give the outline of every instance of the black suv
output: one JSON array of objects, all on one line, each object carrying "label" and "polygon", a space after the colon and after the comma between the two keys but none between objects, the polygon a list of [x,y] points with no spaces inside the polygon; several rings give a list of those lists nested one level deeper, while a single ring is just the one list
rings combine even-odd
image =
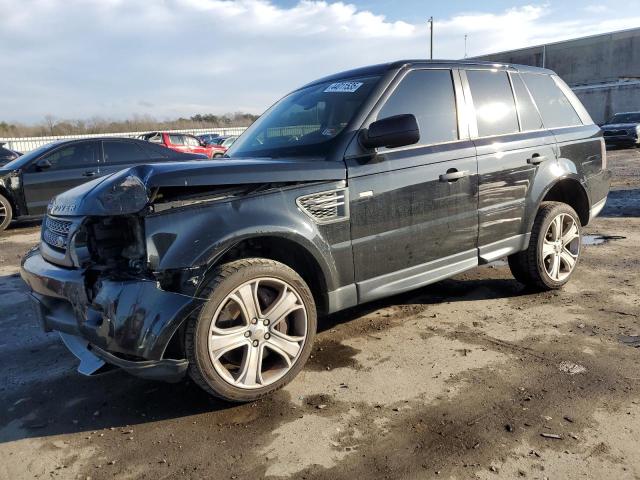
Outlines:
[{"label": "black suv", "polygon": [[628,112],[624,113],[617,113],[607,122],[601,126],[606,144],[613,146],[640,146],[640,112]]},{"label": "black suv", "polygon": [[602,134],[570,89],[551,71],[529,67],[463,62],[402,61],[344,72],[311,83],[287,95],[259,118],[231,147],[228,161],[138,166],[89,183],[58,196],[49,207],[40,245],[23,259],[22,276],[33,291],[33,301],[45,329],[59,331],[66,344],[81,361],[79,371],[90,374],[107,362],[143,377],[176,380],[187,374],[211,394],[233,401],[254,400],[288,383],[303,367],[312,347],[319,316],[432,283],[505,256],[516,279],[541,290],[563,287],[575,270],[581,251],[581,229],[604,207],[610,183]]},{"label": "black suv", "polygon": [[113,173],[127,167],[143,163],[173,161],[183,161],[206,158],[206,155],[196,155],[177,152],[143,141],[125,138],[106,137],[75,140],[67,140],[50,143],[21,156],[16,155],[16,159],[4,165],[0,165],[0,232],[8,227],[12,219],[41,217],[45,212],[47,204],[56,195],[95,178]]}]

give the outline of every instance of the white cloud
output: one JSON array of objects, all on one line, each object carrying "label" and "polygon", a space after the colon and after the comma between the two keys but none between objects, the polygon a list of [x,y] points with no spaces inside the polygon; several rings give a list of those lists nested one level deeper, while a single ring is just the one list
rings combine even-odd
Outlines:
[{"label": "white cloud", "polygon": [[[241,110],[258,113],[289,90],[322,75],[363,65],[405,58],[425,57],[428,52],[428,29],[425,23],[416,24],[390,20],[384,16],[341,2],[303,0],[289,8],[280,7],[268,0],[166,0],[159,2],[144,0],[23,0],[17,8],[14,0],[0,0],[0,55],[3,73],[0,78],[0,120],[36,122],[49,113],[61,118],[82,118],[96,115],[119,118],[139,113],[165,117],[211,112],[218,113]],[[464,35],[469,34],[469,54],[474,55],[638,25],[640,18],[611,13],[599,15],[598,19],[557,21],[550,4],[536,4],[493,13],[473,12],[456,15],[436,22],[435,55],[440,58],[459,58],[463,56]]]}]

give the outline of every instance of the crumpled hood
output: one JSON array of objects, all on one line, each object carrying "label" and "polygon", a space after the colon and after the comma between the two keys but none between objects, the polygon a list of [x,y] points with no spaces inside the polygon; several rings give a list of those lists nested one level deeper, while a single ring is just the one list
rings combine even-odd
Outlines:
[{"label": "crumpled hood", "polygon": [[[140,211],[144,206],[138,201],[143,193],[147,199],[152,189],[160,187],[172,187],[237,185],[248,184],[334,181],[346,179],[346,169],[344,163],[327,161],[323,158],[289,159],[230,159],[192,162],[175,162],[136,166],[105,177],[98,178],[74,188],[55,197],[49,205],[48,214],[65,216],[131,214]],[[115,196],[122,200],[121,206],[112,201]],[[128,190],[123,192],[122,187],[124,181]]]}]

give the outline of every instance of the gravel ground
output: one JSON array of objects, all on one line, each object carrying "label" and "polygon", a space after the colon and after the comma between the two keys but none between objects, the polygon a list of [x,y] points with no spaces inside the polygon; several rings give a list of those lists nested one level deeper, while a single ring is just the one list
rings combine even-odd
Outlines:
[{"label": "gravel ground", "polygon": [[140,380],[117,371],[95,378],[84,378],[75,372],[76,359],[63,347],[56,334],[40,332],[28,310],[24,285],[17,274],[20,256],[38,240],[38,225],[18,225],[0,237],[0,479],[54,478],[201,478],[222,479],[271,477],[321,479],[387,478],[461,478],[640,479],[640,348],[640,299],[640,150],[610,151],[609,161],[615,175],[614,190],[602,216],[584,230],[590,236],[574,279],[561,291],[541,294],[527,291],[514,281],[502,261],[413,292],[325,318],[310,363],[294,382],[268,399],[245,405],[232,405],[212,400],[190,382],[171,385]]}]

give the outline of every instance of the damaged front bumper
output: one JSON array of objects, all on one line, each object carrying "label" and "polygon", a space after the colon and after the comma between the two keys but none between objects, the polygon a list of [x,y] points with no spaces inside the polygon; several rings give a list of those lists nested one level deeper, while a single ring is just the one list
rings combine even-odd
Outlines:
[{"label": "damaged front bumper", "polygon": [[120,279],[98,278],[93,289],[95,293],[89,301],[87,293],[87,274],[86,270],[62,268],[45,261],[37,248],[28,254],[22,261],[21,276],[32,289],[31,297],[37,315],[45,331],[59,331],[66,345],[80,360],[79,372],[85,374],[95,373],[106,363],[117,366],[137,376],[176,382],[185,375],[188,365],[187,359],[165,358],[165,352],[169,343],[186,318],[202,306],[203,300],[161,289],[156,281],[145,279]]}]

